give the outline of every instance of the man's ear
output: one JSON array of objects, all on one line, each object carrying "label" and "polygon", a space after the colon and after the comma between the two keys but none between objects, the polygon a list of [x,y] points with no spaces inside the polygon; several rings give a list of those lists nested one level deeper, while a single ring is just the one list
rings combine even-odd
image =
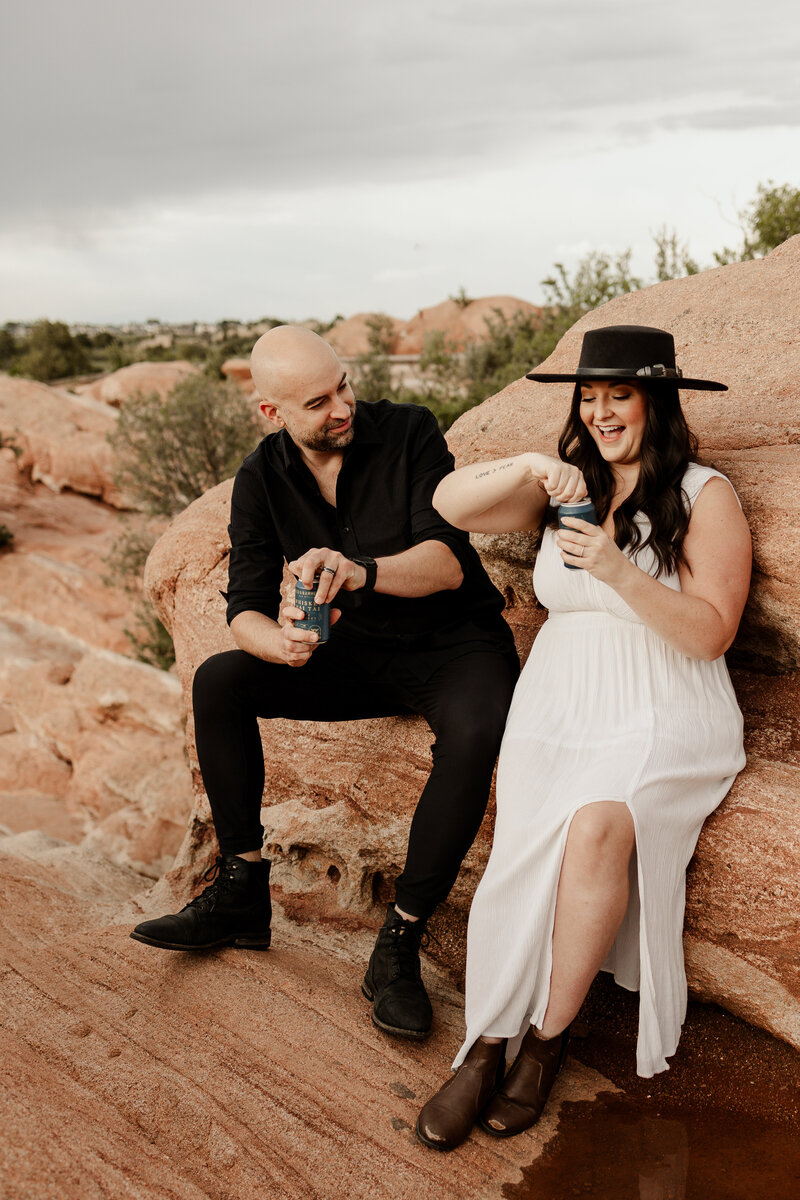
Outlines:
[{"label": "man's ear", "polygon": [[278,407],[272,401],[262,400],[259,404],[259,410],[267,421],[279,428],[283,428],[285,424]]}]

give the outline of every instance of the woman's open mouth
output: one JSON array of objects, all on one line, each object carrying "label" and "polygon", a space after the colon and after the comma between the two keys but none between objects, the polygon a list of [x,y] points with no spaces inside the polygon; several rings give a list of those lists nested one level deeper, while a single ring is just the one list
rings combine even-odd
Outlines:
[{"label": "woman's open mouth", "polygon": [[623,425],[596,425],[595,427],[600,437],[601,441],[610,443],[616,441],[622,434],[626,427]]}]

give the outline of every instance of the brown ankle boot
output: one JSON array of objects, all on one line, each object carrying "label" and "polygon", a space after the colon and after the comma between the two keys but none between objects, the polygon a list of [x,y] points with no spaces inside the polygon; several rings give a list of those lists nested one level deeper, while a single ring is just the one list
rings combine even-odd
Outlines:
[{"label": "brown ankle boot", "polygon": [[465,1140],[496,1086],[501,1082],[504,1073],[506,1041],[490,1044],[478,1039],[471,1048],[460,1067],[421,1110],[416,1127],[417,1136],[427,1146],[440,1150],[451,1150]]},{"label": "brown ankle boot", "polygon": [[537,1037],[532,1026],[523,1039],[519,1052],[502,1085],[491,1099],[481,1116],[479,1124],[484,1131],[495,1137],[509,1137],[528,1129],[539,1119],[566,1054],[569,1030],[547,1040]]}]

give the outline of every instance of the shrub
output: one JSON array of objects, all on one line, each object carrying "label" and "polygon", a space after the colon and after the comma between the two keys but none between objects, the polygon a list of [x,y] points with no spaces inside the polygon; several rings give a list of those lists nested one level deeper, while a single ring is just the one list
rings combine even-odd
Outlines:
[{"label": "shrub", "polygon": [[[122,408],[116,428],[109,438],[117,459],[115,482],[150,517],[172,517],[213,486],[231,476],[259,439],[252,405],[235,385],[212,380],[205,376],[193,376],[180,381],[162,402],[157,393],[133,396]],[[146,559],[156,539],[153,530],[129,522],[114,542],[107,560],[107,583],[118,583],[132,596],[141,596],[141,577]],[[166,670],[175,660],[171,637],[147,601],[141,602],[134,611],[135,626],[124,630],[139,659]]]},{"label": "shrub", "polygon": [[122,406],[116,428],[109,438],[117,460],[115,482],[139,507],[152,516],[172,517],[209,489],[234,474],[244,456],[253,449],[259,437],[254,418],[254,406],[234,384],[212,380],[205,376],[192,376],[180,381],[163,402],[156,393],[135,395]]}]

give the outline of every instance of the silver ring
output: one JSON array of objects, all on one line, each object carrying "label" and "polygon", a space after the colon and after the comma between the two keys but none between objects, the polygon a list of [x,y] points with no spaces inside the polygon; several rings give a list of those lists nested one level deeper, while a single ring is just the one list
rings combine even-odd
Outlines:
[{"label": "silver ring", "polygon": [[583,557],[584,555],[585,549],[582,545],[580,549],[580,555],[578,556]]},{"label": "silver ring", "polygon": [[324,566],[320,569],[324,572],[328,572],[334,575],[336,574],[336,569],[329,566]]}]

